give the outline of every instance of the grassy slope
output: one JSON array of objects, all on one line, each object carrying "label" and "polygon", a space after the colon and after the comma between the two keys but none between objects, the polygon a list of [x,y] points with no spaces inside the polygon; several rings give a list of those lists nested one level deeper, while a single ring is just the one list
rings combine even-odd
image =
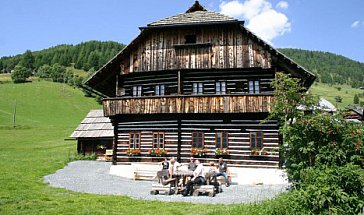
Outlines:
[{"label": "grassy slope", "polygon": [[[0,214],[10,214],[14,213],[31,214],[84,214],[93,213],[102,214],[110,212],[114,214],[138,214],[142,213],[153,214],[185,214],[196,210],[203,214],[209,213],[218,208],[224,210],[228,207],[197,205],[181,203],[167,203],[133,200],[128,197],[84,194],[72,192],[62,189],[51,188],[42,182],[42,176],[52,173],[61,168],[66,164],[70,153],[74,153],[76,148],[74,141],[64,141],[87,113],[91,108],[101,108],[91,99],[85,98],[79,90],[60,84],[42,81],[23,84],[0,84],[1,95],[0,100],[0,170],[1,174],[0,181],[1,186],[0,193]],[[11,127],[13,106],[15,98],[17,102],[17,122],[18,128],[14,129]],[[236,209],[230,206],[229,210]]]},{"label": "grassy slope", "polygon": [[[347,85],[336,85],[330,86],[326,84],[320,83],[316,83],[318,84],[315,84],[311,87],[312,93],[319,96],[320,97],[324,98],[329,101],[340,109],[343,109],[349,105],[353,105],[353,99],[355,94],[363,93],[364,91],[364,90],[356,89],[351,87]],[[342,103],[336,103],[335,98],[336,96],[340,96],[343,98]],[[341,87],[341,90],[338,90],[337,87]]]}]

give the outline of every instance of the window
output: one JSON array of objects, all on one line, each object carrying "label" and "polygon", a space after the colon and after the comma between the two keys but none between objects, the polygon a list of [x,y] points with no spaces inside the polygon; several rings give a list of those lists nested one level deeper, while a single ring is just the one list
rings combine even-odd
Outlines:
[{"label": "window", "polygon": [[199,82],[197,83],[193,83],[193,95],[199,95],[203,94],[203,83]]},{"label": "window", "polygon": [[163,149],[164,147],[164,132],[153,132],[153,149],[157,149],[158,148]]},{"label": "window", "polygon": [[165,85],[163,84],[158,84],[160,85],[156,85],[155,88],[155,95],[158,96],[164,96],[165,94]]},{"label": "window", "polygon": [[224,81],[218,81],[215,83],[216,93],[217,94],[226,94],[226,82]]},{"label": "window", "polygon": [[140,85],[135,85],[137,86],[133,86],[133,97],[141,97],[142,93],[142,86]]},{"label": "window", "polygon": [[195,148],[203,148],[204,146],[203,142],[204,140],[204,136],[203,132],[192,132],[192,147]]},{"label": "window", "polygon": [[132,149],[140,149],[140,132],[133,132],[129,133],[129,148]]},{"label": "window", "polygon": [[250,135],[250,143],[251,149],[255,149],[259,150],[263,148],[263,141],[264,137],[263,132],[251,132]]},{"label": "window", "polygon": [[249,80],[249,94],[259,94],[260,92],[260,84],[258,80],[253,81],[252,79],[250,82]]},{"label": "window", "polygon": [[186,35],[185,38],[185,44],[196,44],[196,35]]},{"label": "window", "polygon": [[228,132],[217,132],[215,135],[216,148],[223,149],[229,148],[228,147]]}]

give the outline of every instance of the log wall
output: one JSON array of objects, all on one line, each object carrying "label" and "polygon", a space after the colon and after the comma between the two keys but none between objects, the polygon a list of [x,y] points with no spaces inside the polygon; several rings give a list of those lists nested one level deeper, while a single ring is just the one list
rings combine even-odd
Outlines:
[{"label": "log wall", "polygon": [[[181,69],[197,69],[220,68],[247,68],[252,67],[271,68],[272,59],[270,53],[260,45],[254,41],[250,40],[244,32],[237,26],[202,26],[198,28],[181,28],[157,30],[151,32],[135,45],[127,55],[123,57],[121,65],[121,74],[126,74],[134,72],[155,71]],[[196,35],[196,44],[185,44],[185,39],[186,35]]]},{"label": "log wall", "polygon": [[265,112],[270,112],[273,99],[272,95],[255,95],[245,96],[239,95],[209,96],[204,95],[200,96],[179,96],[159,97],[127,98],[105,99],[103,101],[104,116],[113,116],[121,114],[152,114],[161,113],[165,114],[178,113],[200,113],[198,114],[207,113],[242,113]]},{"label": "log wall", "polygon": [[[181,119],[181,142],[180,146],[181,154],[180,158],[182,162],[188,162],[188,158],[191,156],[192,138],[192,132],[199,131],[204,133],[204,145],[208,150],[205,157],[198,158],[204,162],[217,161],[215,154],[215,136],[216,132],[228,132],[228,149],[231,155],[224,159],[229,163],[236,166],[251,167],[272,167],[277,168],[279,163],[279,158],[278,151],[279,143],[278,128],[275,121],[269,121],[264,124],[260,124],[261,120],[256,120],[244,119],[244,116],[240,117],[228,118],[221,113],[213,119],[207,116],[197,119],[189,117]],[[165,148],[168,152],[168,157],[178,157],[178,121],[171,118],[156,121],[152,119],[146,120],[122,122],[118,122],[118,134],[117,157],[118,162],[128,162],[134,159],[127,156],[126,151],[129,147],[129,132],[141,132],[141,156],[139,156],[140,161],[146,161],[157,160],[148,154],[148,150],[152,149],[152,132],[165,132]],[[261,131],[264,135],[264,147],[270,154],[263,156],[255,156],[251,155],[252,151],[250,147],[250,132]]]}]

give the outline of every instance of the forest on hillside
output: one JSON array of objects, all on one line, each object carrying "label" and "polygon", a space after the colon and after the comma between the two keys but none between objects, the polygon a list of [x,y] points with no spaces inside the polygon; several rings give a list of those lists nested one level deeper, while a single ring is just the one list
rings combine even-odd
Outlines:
[{"label": "forest on hillside", "polygon": [[[20,54],[15,56],[4,57],[0,58],[0,72],[9,72],[14,69],[16,65],[21,64],[26,67],[30,66],[32,70],[37,71],[42,65],[51,65],[58,64],[65,67],[72,66],[77,69],[81,69],[87,71],[91,69],[97,70],[108,61],[116,54],[126,46],[117,42],[108,41],[104,42],[100,41],[90,41],[88,42],[84,42],[77,45],[60,45],[39,51],[32,52],[28,50],[24,54]],[[29,61],[32,65],[27,65]]]},{"label": "forest on hillside", "polygon": [[[87,71],[94,71],[98,69],[112,58],[116,54],[126,46],[117,42],[108,41],[104,42],[98,41],[89,41],[74,45],[60,45],[39,51],[32,52],[28,50],[23,54],[0,58],[0,73],[9,72],[15,69],[15,66],[20,65],[33,71],[32,74],[36,74],[38,70],[50,69],[46,66],[52,66],[56,64],[64,67],[73,67],[77,69],[81,69]],[[343,56],[327,52],[303,50],[299,49],[280,49],[278,50],[316,75],[319,82],[331,84],[347,84],[355,88],[364,86],[364,63],[357,62]]]},{"label": "forest on hillside", "polygon": [[359,87],[364,86],[364,63],[357,62],[343,56],[327,52],[315,51],[304,50],[298,49],[277,49],[281,52],[316,75],[319,82],[331,84],[347,84],[355,88]]}]

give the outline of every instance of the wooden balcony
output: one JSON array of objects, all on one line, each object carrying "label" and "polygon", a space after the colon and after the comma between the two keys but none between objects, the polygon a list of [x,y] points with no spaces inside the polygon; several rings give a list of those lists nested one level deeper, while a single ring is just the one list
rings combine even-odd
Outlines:
[{"label": "wooden balcony", "polygon": [[270,112],[273,98],[272,95],[201,95],[198,96],[185,95],[181,96],[151,97],[131,97],[104,99],[103,104],[104,112],[105,116],[111,116],[121,114],[147,114],[166,113],[164,114],[173,113],[242,113],[265,112]]}]

